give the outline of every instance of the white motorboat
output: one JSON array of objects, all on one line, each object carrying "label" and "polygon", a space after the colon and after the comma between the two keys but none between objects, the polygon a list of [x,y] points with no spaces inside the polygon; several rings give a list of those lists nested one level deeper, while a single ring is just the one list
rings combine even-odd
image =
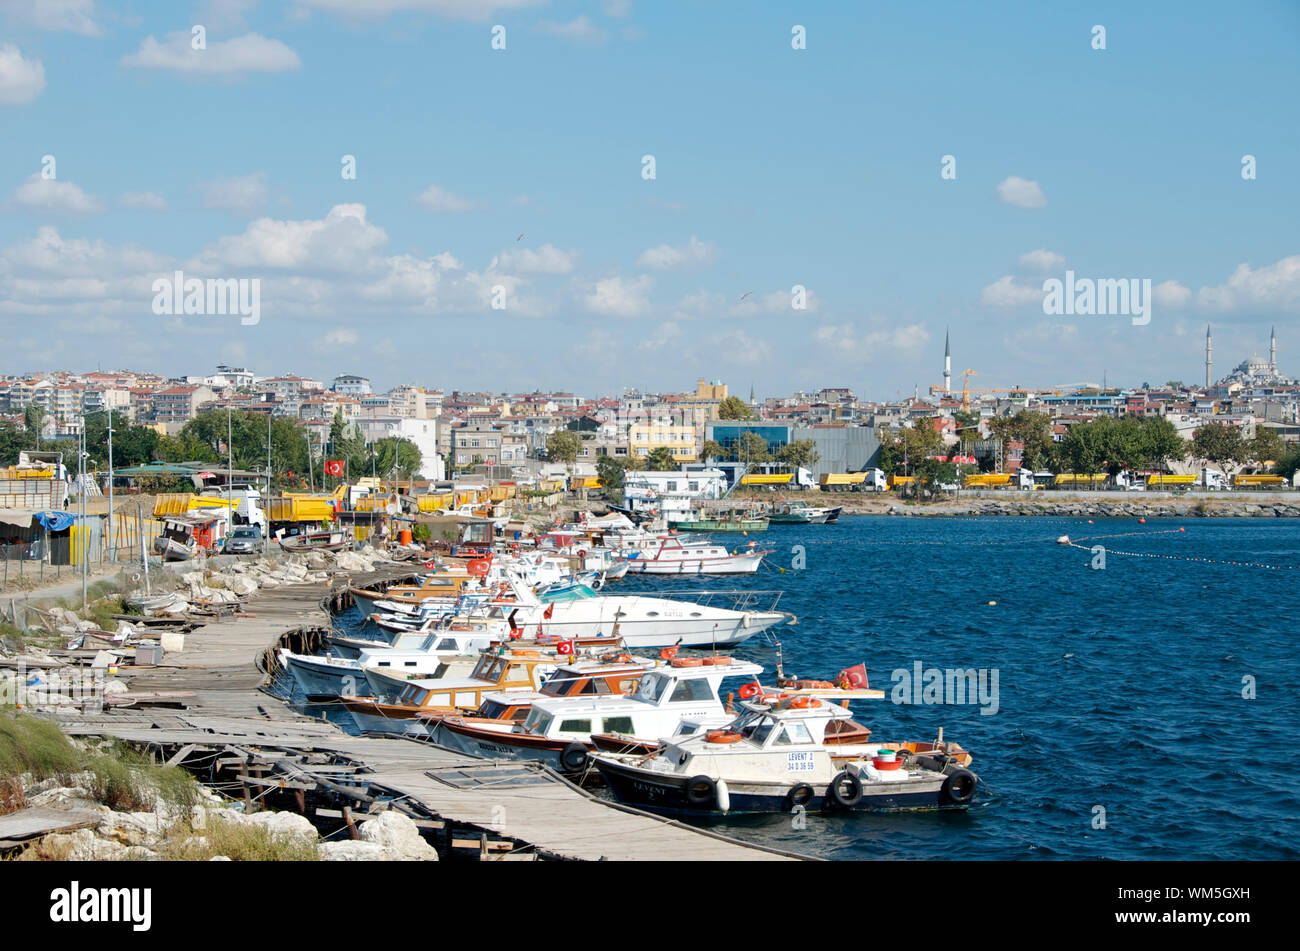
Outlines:
[{"label": "white motorboat", "polygon": [[575,773],[585,769],[592,733],[618,733],[651,743],[672,733],[685,717],[702,724],[722,726],[732,719],[720,700],[719,687],[726,678],[755,677],[763,671],[760,665],[717,656],[701,658],[673,658],[669,663],[644,671],[632,695],[588,693],[577,695],[545,696],[535,699],[525,720],[506,731],[493,729],[487,736],[482,726],[445,718],[434,735],[435,742],[472,754],[542,762],[562,772]]},{"label": "white motorboat", "polygon": [[978,778],[947,755],[917,755],[894,744],[864,744],[861,759],[845,762],[836,759],[825,741],[829,725],[850,719],[849,709],[812,696],[761,696],[742,703],[742,712],[724,729],[711,729],[706,722],[684,722],[676,734],[651,753],[598,752],[591,755],[592,762],[619,801],[661,812],[706,815],[808,811],[882,811],[964,809],[973,802]]},{"label": "white motorboat", "polygon": [[760,550],[752,541],[746,549],[729,552],[725,546],[698,542],[684,544],[678,536],[670,536],[661,540],[658,549],[644,549],[630,554],[627,560],[628,572],[634,574],[751,574],[757,571],[766,556],[774,550]]}]

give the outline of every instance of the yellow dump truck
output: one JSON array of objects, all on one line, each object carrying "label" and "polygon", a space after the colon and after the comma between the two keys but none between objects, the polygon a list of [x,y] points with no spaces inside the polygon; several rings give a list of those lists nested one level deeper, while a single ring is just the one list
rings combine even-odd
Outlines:
[{"label": "yellow dump truck", "polygon": [[1195,485],[1197,478],[1195,474],[1178,475],[1170,474],[1157,474],[1149,477],[1146,481],[1147,488],[1190,488]]},{"label": "yellow dump truck", "polygon": [[963,485],[967,488],[989,488],[1008,487],[1015,484],[1013,475],[1009,473],[983,473],[968,475],[964,478]]},{"label": "yellow dump truck", "polygon": [[1282,476],[1267,474],[1238,474],[1233,477],[1233,483],[1234,487],[1253,488],[1284,488],[1287,484],[1286,479]]},{"label": "yellow dump truck", "polygon": [[747,473],[741,477],[739,484],[745,486],[765,486],[790,485],[794,478],[794,473]]},{"label": "yellow dump truck", "polygon": [[866,480],[866,472],[857,473],[824,473],[819,476],[819,486],[822,491],[851,491],[863,485]]},{"label": "yellow dump truck", "polygon": [[1065,473],[1056,475],[1052,484],[1057,488],[1076,488],[1080,487],[1093,488],[1100,488],[1106,485],[1110,477],[1106,473],[1092,474]]},{"label": "yellow dump truck", "polygon": [[911,485],[916,481],[916,477],[907,475],[894,475],[889,477],[889,487],[892,489]]}]

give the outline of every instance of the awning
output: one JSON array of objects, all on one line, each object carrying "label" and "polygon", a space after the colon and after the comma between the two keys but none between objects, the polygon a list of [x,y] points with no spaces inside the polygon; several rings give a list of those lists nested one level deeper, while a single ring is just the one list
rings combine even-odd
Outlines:
[{"label": "awning", "polygon": [[48,531],[57,532],[67,528],[77,520],[77,513],[50,511],[36,513],[36,518]]},{"label": "awning", "polygon": [[30,528],[34,513],[30,510],[20,509],[0,508],[0,523],[11,525],[21,528]]}]

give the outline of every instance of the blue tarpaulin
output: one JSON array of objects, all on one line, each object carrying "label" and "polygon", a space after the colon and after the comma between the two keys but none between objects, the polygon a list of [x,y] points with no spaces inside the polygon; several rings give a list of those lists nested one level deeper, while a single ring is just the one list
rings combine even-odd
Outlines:
[{"label": "blue tarpaulin", "polygon": [[48,531],[57,532],[67,528],[77,520],[77,513],[54,511],[36,512],[36,518]]}]

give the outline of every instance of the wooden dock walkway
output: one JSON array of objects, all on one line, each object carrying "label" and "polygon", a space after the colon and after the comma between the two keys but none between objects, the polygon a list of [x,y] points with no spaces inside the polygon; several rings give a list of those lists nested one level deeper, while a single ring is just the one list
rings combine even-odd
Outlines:
[{"label": "wooden dock walkway", "polygon": [[[332,592],[320,585],[297,585],[262,591],[248,603],[248,617],[216,620],[187,633],[183,652],[167,655],[162,666],[122,671],[132,692],[182,692],[184,708],[113,708],[99,714],[59,719],[67,734],[108,736],[158,749],[167,760],[194,768],[207,764],[212,782],[241,790],[249,807],[275,803],[320,819],[339,818],[341,827],[356,833],[352,815],[390,807],[409,813],[424,829],[445,834],[444,848],[476,849],[481,857],[664,861],[783,860],[802,857],[749,844],[594,797],[541,765],[481,759],[446,750],[421,741],[396,737],[350,736],[331,723],[304,715],[265,691],[264,655],[283,641],[330,628],[330,615],[322,606]],[[359,585],[409,575],[410,567],[356,579]]]}]

